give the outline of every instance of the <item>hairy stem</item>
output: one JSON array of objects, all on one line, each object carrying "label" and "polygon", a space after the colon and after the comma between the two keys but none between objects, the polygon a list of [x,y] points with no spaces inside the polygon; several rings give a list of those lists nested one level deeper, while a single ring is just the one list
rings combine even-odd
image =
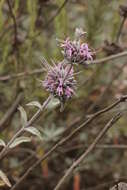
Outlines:
[{"label": "hairy stem", "polygon": [[5,155],[8,151],[10,146],[14,141],[17,137],[18,137],[24,132],[25,128],[31,126],[40,116],[43,111],[47,106],[50,100],[51,100],[51,96],[49,96],[46,101],[42,104],[41,109],[38,110],[27,123],[25,126],[24,126],[19,130],[18,130],[8,143],[3,149],[0,153],[0,160],[4,157],[2,156],[6,156]]}]

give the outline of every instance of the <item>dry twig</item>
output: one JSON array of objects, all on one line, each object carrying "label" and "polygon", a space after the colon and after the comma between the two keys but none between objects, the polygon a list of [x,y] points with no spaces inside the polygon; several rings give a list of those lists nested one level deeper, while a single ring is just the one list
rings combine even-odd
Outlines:
[{"label": "dry twig", "polygon": [[6,128],[5,125],[9,119],[13,114],[16,110],[18,106],[22,99],[23,95],[23,93],[20,93],[17,97],[16,99],[8,110],[0,121],[0,132],[1,132]]},{"label": "dry twig", "polygon": [[7,0],[8,5],[10,13],[11,16],[14,24],[14,46],[16,47],[14,47],[17,52],[18,38],[17,25],[15,16],[13,12],[12,7],[10,0]]},{"label": "dry twig", "polygon": [[34,75],[43,73],[45,71],[42,69],[36,69],[32,71],[27,71],[15,74],[10,75],[0,76],[0,81],[4,81],[2,82],[10,80],[17,78],[26,77]]},{"label": "dry twig", "polygon": [[112,126],[115,123],[120,119],[122,115],[119,113],[113,117],[107,124],[100,132],[93,142],[83,154],[75,161],[67,171],[65,174],[60,180],[57,185],[54,189],[55,190],[59,190],[65,182],[66,180],[77,166],[86,158],[89,153],[91,153],[91,152],[97,144],[103,137],[106,133]]}]

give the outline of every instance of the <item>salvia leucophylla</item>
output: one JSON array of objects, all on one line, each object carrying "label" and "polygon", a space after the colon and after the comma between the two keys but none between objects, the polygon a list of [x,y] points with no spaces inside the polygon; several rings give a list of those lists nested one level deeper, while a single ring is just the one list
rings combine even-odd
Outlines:
[{"label": "salvia leucophylla", "polygon": [[77,83],[75,77],[74,68],[74,64],[79,64],[91,60],[93,60],[93,53],[90,48],[89,48],[87,43],[81,43],[81,37],[86,33],[80,28],[76,28],[75,33],[75,38],[72,42],[68,37],[65,41],[61,40],[58,40],[62,49],[62,53],[64,57],[64,60],[60,62],[56,63],[53,60],[51,66],[43,57],[42,62],[44,67],[47,73],[44,80],[42,83],[43,87],[56,98],[58,98],[60,100],[62,107],[68,99],[72,98],[72,97],[75,93],[76,89],[76,85]]}]

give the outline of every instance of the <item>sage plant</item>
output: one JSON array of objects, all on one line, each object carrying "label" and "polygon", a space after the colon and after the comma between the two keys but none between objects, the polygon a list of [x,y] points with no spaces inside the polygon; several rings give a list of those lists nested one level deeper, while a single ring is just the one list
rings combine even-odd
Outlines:
[{"label": "sage plant", "polygon": [[[41,105],[39,102],[31,102],[27,105],[31,106],[35,106],[39,108],[38,109],[36,113],[32,116],[30,120],[27,119],[27,115],[25,110],[20,105],[19,109],[21,116],[22,126],[14,135],[7,144],[1,139],[0,140],[0,145],[4,147],[0,153],[0,160],[8,153],[10,149],[14,148],[20,144],[26,142],[28,142],[32,139],[30,138],[22,135],[26,132],[32,134],[30,135],[35,135],[41,139],[41,135],[39,131],[39,130],[32,126],[30,125],[34,125],[35,121],[41,116],[41,114],[47,106],[50,101],[51,101],[52,97],[59,99],[61,106],[61,108],[63,108],[65,103],[75,94],[77,81],[76,82],[74,68],[74,63],[78,63],[76,64],[82,63],[88,60],[93,60],[93,54],[87,43],[81,43],[81,37],[86,33],[81,29],[76,29],[75,34],[75,38],[72,42],[69,37],[65,40],[60,42],[60,47],[62,48],[62,52],[64,56],[64,57],[63,61],[56,63],[52,61],[53,65],[51,65],[43,58],[42,62],[45,70],[47,71],[44,81],[42,81],[42,85],[46,91],[48,91],[50,94],[46,101]],[[6,175],[0,169],[0,175],[2,176],[6,176],[6,185],[10,186],[11,188],[11,184],[8,179]]]},{"label": "sage plant", "polygon": [[53,61],[52,60],[53,66],[51,66],[43,57],[42,62],[43,66],[47,73],[45,78],[43,82],[42,80],[42,86],[56,98],[58,98],[60,100],[61,106],[75,94],[76,86],[77,82],[74,76],[75,75],[74,70],[74,63],[78,64],[83,63],[84,63],[89,60],[93,60],[93,53],[90,48],[89,48],[87,43],[82,43],[81,40],[82,36],[87,32],[85,32],[80,28],[76,28],[75,33],[75,39],[72,41],[71,42],[70,38],[66,38],[66,40],[59,40],[60,44],[60,48],[62,48],[62,53],[64,57],[64,59],[62,62],[58,62],[58,64],[57,64]]}]

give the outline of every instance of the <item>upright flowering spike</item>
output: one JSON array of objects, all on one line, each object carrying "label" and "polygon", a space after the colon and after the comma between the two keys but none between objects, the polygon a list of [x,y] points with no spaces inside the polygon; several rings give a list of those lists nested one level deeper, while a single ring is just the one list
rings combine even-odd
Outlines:
[{"label": "upright flowering spike", "polygon": [[52,94],[54,95],[52,96],[59,98],[60,101],[64,103],[67,100],[71,98],[74,94],[74,93],[76,86],[76,81],[74,77],[74,74],[73,67],[69,65],[64,64],[61,62],[56,65],[55,62],[53,66],[52,66],[47,63],[44,64],[46,69],[47,69],[47,74],[44,81],[42,83],[43,87]]},{"label": "upright flowering spike", "polygon": [[85,61],[92,60],[93,60],[93,53],[90,48],[89,48],[87,43],[81,43],[80,37],[81,38],[85,33],[80,27],[80,29],[77,28],[75,32],[75,37],[76,39],[72,41],[68,38],[64,41],[61,41],[60,47],[63,49],[62,52],[64,56],[64,57],[70,64],[75,63],[79,64],[81,63],[85,63]]}]

